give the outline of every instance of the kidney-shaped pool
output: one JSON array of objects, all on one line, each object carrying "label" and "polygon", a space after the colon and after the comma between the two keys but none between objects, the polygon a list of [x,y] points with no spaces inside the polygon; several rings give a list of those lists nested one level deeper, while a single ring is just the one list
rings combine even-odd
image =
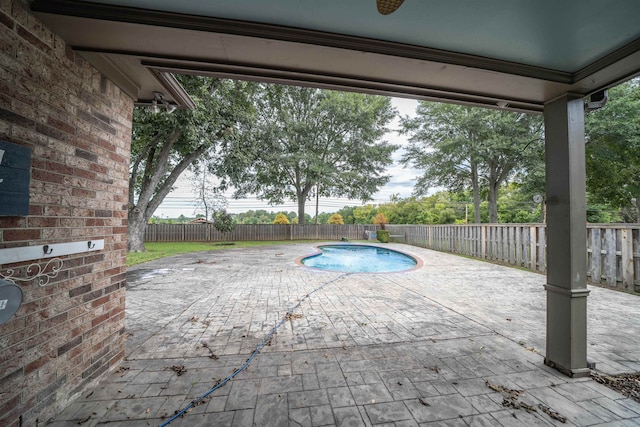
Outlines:
[{"label": "kidney-shaped pool", "polygon": [[305,266],[324,270],[344,272],[376,273],[383,272],[396,272],[408,270],[418,267],[421,264],[418,259],[398,251],[393,250],[376,246],[348,244],[341,244],[337,245],[326,245],[318,246],[320,253],[304,257],[299,261]]}]

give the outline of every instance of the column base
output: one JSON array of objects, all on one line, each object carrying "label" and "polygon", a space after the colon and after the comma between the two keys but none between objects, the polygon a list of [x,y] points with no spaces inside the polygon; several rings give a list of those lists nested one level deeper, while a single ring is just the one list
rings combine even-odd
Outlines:
[{"label": "column base", "polygon": [[548,284],[544,286],[547,292],[547,336],[545,364],[570,377],[587,377],[590,373],[589,365],[587,359],[587,297],[590,291],[586,288],[570,289]]},{"label": "column base", "polygon": [[591,370],[590,368],[582,368],[572,369],[566,368],[557,364],[549,359],[545,358],[544,360],[544,364],[562,373],[563,374],[573,378],[579,378],[586,377],[590,376]]}]

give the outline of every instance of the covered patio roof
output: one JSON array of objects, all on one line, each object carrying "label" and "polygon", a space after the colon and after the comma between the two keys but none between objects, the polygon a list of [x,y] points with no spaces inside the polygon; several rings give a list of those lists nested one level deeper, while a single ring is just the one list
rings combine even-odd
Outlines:
[{"label": "covered patio roof", "polygon": [[526,1],[408,0],[395,12],[389,15],[378,14],[374,0],[332,0],[304,2],[298,0],[240,1],[103,0],[99,2],[79,0],[33,0],[31,9],[56,33],[138,102],[150,102],[154,90],[163,91],[171,101],[186,107],[186,102],[162,80],[163,72],[189,72],[218,76],[300,84],[468,104],[524,111],[542,112],[544,103],[568,92],[586,96],[631,77],[640,70],[640,29],[636,18],[640,13],[640,3],[633,0]]}]

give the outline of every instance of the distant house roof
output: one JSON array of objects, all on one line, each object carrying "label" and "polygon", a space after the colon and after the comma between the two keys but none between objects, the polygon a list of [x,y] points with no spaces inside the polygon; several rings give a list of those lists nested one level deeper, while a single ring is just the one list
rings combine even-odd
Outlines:
[{"label": "distant house roof", "polygon": [[211,221],[209,221],[204,218],[197,218],[187,222],[190,224],[200,224],[211,223]]}]

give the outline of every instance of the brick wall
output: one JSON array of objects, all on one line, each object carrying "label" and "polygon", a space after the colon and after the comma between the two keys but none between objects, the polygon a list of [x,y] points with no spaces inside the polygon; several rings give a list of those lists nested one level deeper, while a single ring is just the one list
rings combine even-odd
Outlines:
[{"label": "brick wall", "polygon": [[[127,182],[133,102],[116,87],[34,18],[20,1],[0,0],[0,139],[32,148],[32,160],[29,217],[0,217],[0,248],[100,239],[105,239],[105,250],[63,257],[63,266],[58,276],[42,288],[35,281],[18,282],[24,292],[23,306],[10,321],[0,326],[0,426],[37,425],[46,421],[98,378],[124,358],[124,329]],[[14,268],[16,277],[26,277],[27,262],[15,265],[0,265],[0,272],[7,274],[9,268]]]}]

